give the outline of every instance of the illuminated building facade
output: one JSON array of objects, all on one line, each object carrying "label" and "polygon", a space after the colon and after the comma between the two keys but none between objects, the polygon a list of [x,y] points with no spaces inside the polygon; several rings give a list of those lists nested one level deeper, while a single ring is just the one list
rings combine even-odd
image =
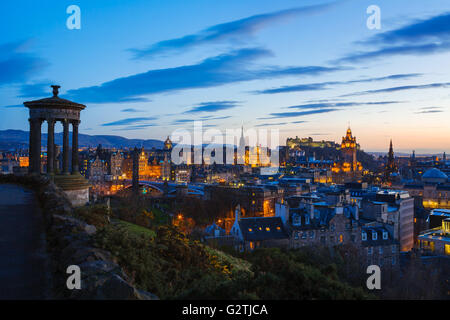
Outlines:
[{"label": "illuminated building facade", "polygon": [[[439,226],[425,231],[420,234],[418,238],[420,247],[421,250],[433,253],[433,254],[450,256],[450,210],[441,212],[437,212],[435,216],[439,216],[441,223]],[[435,213],[433,212],[430,216],[431,216]]]},{"label": "illuminated building facade", "polygon": [[332,171],[335,176],[334,181],[338,182],[342,182],[346,180],[357,180],[360,178],[362,171],[362,167],[361,163],[357,161],[357,150],[359,146],[356,141],[356,137],[353,136],[350,127],[346,131],[346,136],[342,137],[341,148],[341,159],[339,162],[335,162],[332,168]]},{"label": "illuminated building facade", "polygon": [[407,190],[413,197],[420,198],[422,201],[423,207],[429,209],[450,209],[450,182],[447,175],[437,168],[430,168],[422,176],[422,182],[411,183],[403,185],[402,189]]}]

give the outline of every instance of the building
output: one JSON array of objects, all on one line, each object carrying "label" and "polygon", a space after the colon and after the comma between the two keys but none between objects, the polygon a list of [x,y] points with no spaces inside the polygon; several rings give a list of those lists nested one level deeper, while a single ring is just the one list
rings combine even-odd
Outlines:
[{"label": "building", "polygon": [[431,209],[439,208],[446,209],[450,209],[450,184],[448,181],[448,176],[440,170],[436,168],[429,168],[422,176],[422,181],[416,181],[411,183],[407,183],[402,186],[402,189],[407,190],[413,197],[421,199],[424,208]]},{"label": "building", "polygon": [[418,240],[419,238],[420,249],[425,253],[429,253],[439,255],[450,255],[450,213],[448,217],[441,219],[441,226],[425,231],[419,235]]},{"label": "building", "polygon": [[309,245],[334,246],[340,244],[346,244],[351,243],[358,247],[361,242],[361,229],[358,219],[359,212],[357,206],[336,206],[336,207],[320,204],[316,205],[309,203],[301,203],[298,208],[289,209],[289,218],[291,234],[290,243],[290,248],[296,248]]},{"label": "building", "polygon": [[372,226],[363,226],[361,236],[362,237],[361,242],[362,251],[366,256],[367,261],[366,262],[367,265],[372,265],[374,264],[384,268],[388,267],[391,268],[396,268],[399,264],[399,242],[393,238],[388,229],[383,226],[378,225]]},{"label": "building", "polygon": [[389,149],[387,162],[385,168],[385,180],[388,181],[392,180],[398,175],[397,170],[398,172],[398,167],[396,162],[395,161],[394,153],[393,149],[392,138],[390,141],[390,145]]},{"label": "building", "polygon": [[235,237],[235,248],[240,251],[250,251],[262,247],[283,247],[287,248],[289,245],[289,238],[282,221],[280,217],[265,217],[241,218],[240,210],[240,206],[238,206],[235,211],[235,221],[229,234]]},{"label": "building", "polygon": [[359,207],[355,204],[341,204],[346,201],[339,201],[336,206],[313,197],[300,197],[291,200],[300,200],[283,203],[278,203],[276,207],[276,216],[280,217],[289,232],[290,238],[290,248],[297,248],[305,246],[317,246],[332,247],[342,245],[349,245],[354,247],[365,265],[377,264],[386,268],[397,267],[399,259],[399,241],[394,237],[393,229],[381,222],[365,220],[360,218]]},{"label": "building", "polygon": [[351,181],[360,179],[362,172],[362,167],[361,163],[357,161],[357,150],[359,146],[356,141],[356,137],[353,136],[350,127],[346,131],[346,136],[342,137],[341,148],[340,146],[341,153],[341,157],[340,161],[334,163],[332,168],[333,176],[333,181],[338,182]]},{"label": "building", "polygon": [[108,173],[108,166],[105,160],[99,159],[101,158],[97,155],[95,158],[90,160],[88,166],[88,175],[89,181],[95,183],[99,183],[105,181],[105,177]]},{"label": "building", "polygon": [[414,246],[414,198],[411,197],[407,191],[399,190],[382,190],[373,195],[369,195],[362,200],[361,205],[361,217],[366,219],[384,224],[392,232],[394,239],[399,241],[400,249],[402,251],[410,251]]},{"label": "building", "polygon": [[124,157],[122,152],[117,152],[116,150],[115,152],[111,152],[108,157],[108,163],[109,161],[108,170],[108,174],[111,176],[112,180],[118,180],[122,175],[122,168]]}]

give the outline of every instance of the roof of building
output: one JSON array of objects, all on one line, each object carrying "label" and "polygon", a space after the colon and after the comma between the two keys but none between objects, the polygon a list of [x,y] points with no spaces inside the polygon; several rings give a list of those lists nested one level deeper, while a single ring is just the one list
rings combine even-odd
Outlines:
[{"label": "roof of building", "polygon": [[437,216],[441,216],[450,217],[450,209],[433,209],[430,214],[430,215]]},{"label": "roof of building", "polygon": [[[399,242],[394,240],[389,232],[384,227],[380,226],[363,226],[361,231],[367,233],[367,240],[362,240],[362,245],[366,247],[369,246],[383,246],[387,245],[396,244]],[[376,240],[374,240],[372,234],[376,232]],[[387,239],[383,239],[383,234],[387,234]]]},{"label": "roof of building", "polygon": [[432,169],[428,169],[423,175],[422,178],[429,179],[448,179],[448,176],[440,170],[436,168],[430,168]]},{"label": "roof of building", "polygon": [[214,222],[213,224],[206,227],[204,231],[208,234],[214,234],[214,233],[217,229],[220,233],[221,234],[226,234],[226,230],[220,227]]},{"label": "roof of building", "polygon": [[82,104],[77,103],[58,97],[59,90],[59,86],[53,86],[53,96],[49,98],[45,98],[37,100],[30,101],[24,102],[24,105],[29,108],[65,108],[82,110],[87,107]]},{"label": "roof of building", "polygon": [[[333,207],[318,207],[314,206],[314,214],[312,218],[307,210],[303,208],[294,208],[290,209],[291,228],[299,230],[306,230],[313,229],[328,228],[330,222],[336,214],[336,209]],[[358,223],[355,219],[355,212],[348,205],[343,208],[343,215],[352,221],[352,223]],[[294,224],[294,218],[297,217],[297,221],[301,224]]]},{"label": "roof of building", "polygon": [[252,218],[241,218],[239,221],[239,226],[241,230],[243,237],[246,241],[257,241],[268,240],[287,239],[288,235],[283,225],[282,221],[280,217],[256,217]]}]

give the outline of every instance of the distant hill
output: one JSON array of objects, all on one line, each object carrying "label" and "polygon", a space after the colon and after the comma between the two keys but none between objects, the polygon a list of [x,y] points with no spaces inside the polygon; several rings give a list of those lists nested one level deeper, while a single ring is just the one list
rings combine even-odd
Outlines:
[{"label": "distant hill", "polygon": [[[136,146],[140,147],[142,146],[147,149],[156,148],[162,148],[164,144],[162,141],[153,139],[128,139],[120,136],[108,135],[95,135],[79,134],[79,146],[82,147],[96,146],[100,144],[106,148],[134,147]],[[21,130],[0,130],[0,150],[19,149],[28,148],[29,140],[29,132]],[[62,145],[63,134],[62,133],[55,133],[55,144]],[[47,139],[47,134],[42,134],[42,145],[45,146]],[[71,144],[71,133],[70,136],[69,134]]]}]

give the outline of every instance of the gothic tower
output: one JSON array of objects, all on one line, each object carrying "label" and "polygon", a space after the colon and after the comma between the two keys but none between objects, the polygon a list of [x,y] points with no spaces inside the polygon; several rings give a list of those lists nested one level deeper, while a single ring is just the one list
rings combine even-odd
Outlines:
[{"label": "gothic tower", "polygon": [[357,156],[357,152],[356,137],[353,137],[352,134],[350,127],[349,127],[346,132],[346,136],[342,138],[341,149],[342,156],[344,163],[350,164],[350,170],[353,171],[357,171],[358,169]]},{"label": "gothic tower", "polygon": [[387,162],[386,167],[386,178],[390,178],[390,174],[397,172],[397,164],[396,164],[394,155],[392,139],[390,141],[390,145],[389,149]]}]

